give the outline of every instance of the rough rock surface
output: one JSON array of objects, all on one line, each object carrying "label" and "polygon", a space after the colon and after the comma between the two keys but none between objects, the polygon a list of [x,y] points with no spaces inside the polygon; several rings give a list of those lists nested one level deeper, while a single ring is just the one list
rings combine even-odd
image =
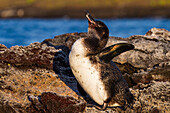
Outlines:
[{"label": "rough rock surface", "polygon": [[[124,42],[131,43],[135,46],[135,49],[121,54],[113,59],[113,60],[127,79],[125,80],[128,80],[130,85],[134,85],[138,83],[138,82],[147,83],[153,80],[170,81],[170,32],[164,29],[153,28],[147,32],[146,35],[135,35],[128,38],[110,37],[108,42],[106,46],[109,46],[113,44],[120,43]],[[46,44],[51,46],[62,45],[67,47],[71,49],[72,44],[78,39],[87,35],[86,33],[69,33],[71,34],[66,34],[57,36],[53,39],[48,39],[43,41],[43,44]]]},{"label": "rough rock surface", "polygon": [[[113,59],[113,61],[118,63],[121,64],[119,67],[120,68],[126,68],[124,71],[128,74],[130,74],[131,78],[135,83],[141,82],[143,83],[147,83],[151,81],[149,80],[157,80],[166,81],[170,81],[170,32],[164,29],[162,29],[152,28],[151,30],[146,33],[146,35],[142,35],[132,36],[126,39],[123,39],[121,38],[117,40],[116,41],[114,37],[113,39],[109,41],[108,45],[111,45],[120,42],[125,41],[131,43],[135,46],[135,49],[121,54]],[[124,64],[123,67],[121,65]],[[128,68],[131,67],[130,69]],[[130,67],[129,65],[130,63]]]},{"label": "rough rock surface", "polygon": [[37,42],[38,43],[33,43],[28,46],[23,46],[25,47],[19,46],[14,46],[9,49],[4,46],[5,45],[0,45],[0,60],[2,61],[11,63],[17,65],[39,65],[39,66],[52,68],[53,66],[53,62],[54,54],[58,51],[52,47],[44,46]]},{"label": "rough rock surface", "polygon": [[77,82],[72,73],[69,66],[68,55],[71,47],[74,42],[81,37],[86,36],[86,33],[73,33],[57,36],[53,39],[48,39],[40,43],[33,43],[28,46],[23,47],[21,46],[16,46],[8,48],[0,43],[0,113],[35,112],[47,113],[56,112],[93,112],[109,113],[120,112],[170,112],[170,40],[170,32],[166,30],[162,29],[153,28],[144,35],[132,36],[126,39],[115,37],[110,37],[109,41],[107,46],[117,43],[122,42],[126,42],[131,43],[135,45],[135,49],[128,52],[123,53],[112,60],[116,62],[116,63],[122,72],[125,78],[128,82],[131,87],[131,90],[134,95],[136,100],[134,104],[133,109],[128,109],[125,111],[123,111],[119,108],[109,108],[105,111],[101,111],[93,107],[88,106],[88,104],[95,104],[89,97],[82,97],[79,93],[77,89]]},{"label": "rough rock surface", "polygon": [[131,113],[164,113],[169,113],[170,111],[170,82],[158,82],[152,81],[152,82],[148,84],[144,84],[140,83],[131,89],[131,91],[135,97],[135,102],[133,106],[133,109],[126,109],[126,111],[123,111],[117,108],[113,109],[114,108],[107,108],[106,111],[100,111],[94,108],[94,107],[92,108],[86,107],[86,111],[88,112],[99,113],[116,113],[120,112]]},{"label": "rough rock surface", "polygon": [[38,111],[37,112],[41,111],[47,113],[77,113],[83,111],[84,111],[85,107],[86,107],[86,103],[82,101],[80,101],[72,97],[68,96],[61,96],[55,93],[49,92],[44,92],[46,93],[42,93],[42,94],[39,98],[37,97],[32,96],[28,98],[31,100],[31,101],[33,105],[31,105],[37,109],[33,109],[30,107],[28,111],[34,112]]}]

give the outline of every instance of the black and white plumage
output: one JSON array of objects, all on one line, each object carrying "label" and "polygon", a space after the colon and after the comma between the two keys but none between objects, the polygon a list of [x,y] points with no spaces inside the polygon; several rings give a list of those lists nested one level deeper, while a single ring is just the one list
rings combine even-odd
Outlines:
[{"label": "black and white plumage", "polygon": [[127,106],[131,107],[133,102],[133,96],[129,90],[128,84],[127,83],[123,77],[117,66],[110,60],[123,52],[133,49],[134,49],[134,46],[130,44],[125,43],[121,43],[110,46],[106,48],[103,47],[105,47],[109,37],[109,31],[107,27],[103,22],[95,20],[92,17],[88,12],[86,12],[86,16],[88,20],[89,25],[88,26],[88,33],[87,37],[85,37],[81,38],[74,43],[72,47],[71,51],[69,55],[69,60],[71,69],[77,80],[80,85],[84,90],[97,104],[102,105],[104,110],[107,106]]}]

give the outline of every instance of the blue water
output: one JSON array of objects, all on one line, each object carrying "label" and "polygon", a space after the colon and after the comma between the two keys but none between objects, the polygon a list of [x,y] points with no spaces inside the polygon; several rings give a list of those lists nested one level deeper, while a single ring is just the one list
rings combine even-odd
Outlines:
[{"label": "blue water", "polygon": [[[20,45],[25,46],[31,44],[29,43],[37,42],[41,42],[45,39],[49,38],[53,38],[54,36],[66,33],[79,32],[86,32],[87,30],[88,24],[86,19],[66,19],[60,18],[62,19],[0,19],[0,43],[5,45],[9,47],[16,45]],[[132,35],[143,35],[149,30],[154,27],[159,28],[164,28],[168,30],[170,30],[170,19],[156,19],[150,18],[148,19],[99,19],[101,20],[107,25],[110,31],[110,36],[124,37],[124,38],[128,37]]]}]

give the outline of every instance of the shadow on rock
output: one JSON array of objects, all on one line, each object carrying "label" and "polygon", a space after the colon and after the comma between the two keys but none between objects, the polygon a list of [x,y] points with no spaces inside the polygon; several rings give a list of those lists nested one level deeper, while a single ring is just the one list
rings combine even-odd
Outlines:
[{"label": "shadow on rock", "polygon": [[53,60],[53,69],[54,71],[63,82],[70,88],[79,95],[80,95],[77,89],[77,81],[74,76],[70,68],[68,56],[69,56],[69,50],[70,52],[69,48],[63,45],[61,46],[55,46],[56,49],[60,51],[56,52]]},{"label": "shadow on rock", "polygon": [[[76,40],[79,39],[80,36],[83,37],[87,34],[84,33],[77,33],[73,34],[69,34],[69,36],[65,35],[61,38],[60,36],[55,37],[53,40],[47,40],[43,41],[47,46],[51,46],[58,50],[55,54],[53,60],[53,70],[63,82],[77,94],[77,95],[82,96],[87,103],[91,103],[95,104],[95,103],[86,93],[81,87],[78,83],[76,79],[73,74],[69,64],[69,54],[71,47]],[[63,43],[60,43],[61,42]]]},{"label": "shadow on rock", "polygon": [[73,74],[69,64],[69,52],[70,52],[69,48],[63,45],[61,46],[55,46],[56,49],[61,51],[56,52],[56,53],[53,60],[53,69],[54,71],[63,82],[70,88],[75,92],[78,94],[76,95],[82,96],[86,102],[92,104],[96,104],[87,94],[79,84]]}]

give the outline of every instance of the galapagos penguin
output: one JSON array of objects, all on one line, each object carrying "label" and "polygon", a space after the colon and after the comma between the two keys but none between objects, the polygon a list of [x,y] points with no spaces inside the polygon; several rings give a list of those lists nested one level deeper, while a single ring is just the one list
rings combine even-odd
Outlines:
[{"label": "galapagos penguin", "polygon": [[124,43],[119,43],[105,48],[107,42],[109,37],[109,32],[108,28],[103,22],[93,19],[89,12],[85,12],[86,17],[88,20],[88,30],[87,37],[84,37],[77,40],[73,45],[69,55],[69,61],[71,69],[75,77],[80,85],[89,96],[98,104],[103,106],[103,110],[107,108],[108,106],[111,107],[117,106],[124,107],[129,107],[131,108],[133,104],[133,96],[129,90],[128,84],[127,83],[123,77],[117,66],[111,61],[114,57],[126,51],[134,49],[134,47],[132,44]]}]

